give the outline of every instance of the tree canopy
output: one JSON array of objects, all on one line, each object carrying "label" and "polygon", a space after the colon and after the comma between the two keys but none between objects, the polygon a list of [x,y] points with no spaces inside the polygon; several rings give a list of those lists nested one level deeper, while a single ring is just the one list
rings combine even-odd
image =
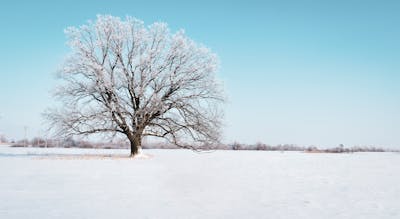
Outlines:
[{"label": "tree canopy", "polygon": [[67,135],[86,135],[100,133],[112,135],[125,135],[130,142],[131,146],[131,155],[137,154],[141,146],[141,141],[144,136],[150,136],[163,138],[180,147],[196,149],[219,141],[221,126],[222,105],[224,101],[223,90],[216,77],[218,66],[217,56],[204,46],[196,43],[185,35],[183,29],[172,34],[166,23],[157,23],[147,26],[140,20],[130,17],[123,19],[107,15],[98,15],[96,20],[78,27],[70,27],[65,30],[72,53],[67,57],[59,74],[63,82],[61,86],[56,89],[55,97],[62,102],[62,107],[50,110],[45,114],[58,134]]}]

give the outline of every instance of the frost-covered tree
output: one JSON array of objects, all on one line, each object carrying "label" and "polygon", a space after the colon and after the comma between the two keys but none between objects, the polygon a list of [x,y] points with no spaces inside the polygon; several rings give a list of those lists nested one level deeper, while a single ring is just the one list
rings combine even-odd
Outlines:
[{"label": "frost-covered tree", "polygon": [[207,48],[194,42],[186,36],[182,30],[175,33],[171,33],[166,23],[155,23],[149,26],[144,26],[143,22],[129,16],[124,20],[117,17],[99,15],[95,21],[90,21],[85,25],[77,27],[70,27],[65,30],[72,53],[67,58],[59,73],[63,83],[56,91],[54,96],[62,102],[62,108],[49,110],[46,114],[53,127],[57,127],[57,133],[65,135],[86,135],[100,133],[115,135],[122,134],[129,140],[131,147],[131,156],[135,155],[140,151],[142,138],[146,136],[151,136],[163,138],[180,147],[195,149],[218,141],[221,122],[221,105],[223,101],[222,89],[216,79],[215,73],[218,65],[217,57]]}]

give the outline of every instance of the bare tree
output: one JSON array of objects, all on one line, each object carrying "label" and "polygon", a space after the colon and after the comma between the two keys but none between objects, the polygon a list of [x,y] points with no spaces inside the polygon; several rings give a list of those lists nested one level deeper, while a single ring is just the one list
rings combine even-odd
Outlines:
[{"label": "bare tree", "polygon": [[147,27],[139,20],[129,17],[124,20],[117,17],[98,15],[96,21],[89,21],[87,25],[67,28],[65,32],[68,38],[68,44],[72,49],[72,53],[66,60],[60,72],[60,76],[63,80],[63,84],[56,90],[55,95],[63,104],[62,108],[49,110],[45,114],[51,123],[53,127],[57,127],[57,133],[65,135],[85,135],[97,133],[107,133],[113,135],[122,134],[129,139],[132,157],[140,151],[142,137],[151,136],[163,138],[180,147],[196,149],[206,145],[218,142],[221,123],[221,106],[223,102],[223,95],[221,87],[216,79],[215,74],[218,64],[217,57],[207,48],[196,43],[187,37],[182,30],[172,34],[165,23],[155,23]]}]

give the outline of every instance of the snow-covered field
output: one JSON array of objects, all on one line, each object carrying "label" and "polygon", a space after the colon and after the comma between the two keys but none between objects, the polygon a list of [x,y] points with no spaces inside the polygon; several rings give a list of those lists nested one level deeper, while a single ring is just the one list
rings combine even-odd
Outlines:
[{"label": "snow-covered field", "polygon": [[59,159],[68,154],[99,154],[128,155],[128,150],[52,149],[14,148],[0,146],[0,218],[308,218],[358,218],[362,219],[393,218],[400,219],[400,153],[312,154],[293,152],[220,151],[200,154],[185,150],[143,150],[147,153],[154,156],[149,159],[88,159],[79,159],[73,156],[68,159]]}]

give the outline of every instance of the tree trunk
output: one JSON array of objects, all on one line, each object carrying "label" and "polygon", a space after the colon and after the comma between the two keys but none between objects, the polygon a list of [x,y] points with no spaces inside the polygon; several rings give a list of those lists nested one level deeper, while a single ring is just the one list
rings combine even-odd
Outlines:
[{"label": "tree trunk", "polygon": [[141,151],[141,137],[143,136],[139,135],[135,135],[131,138],[129,138],[130,142],[131,150],[130,156],[132,157],[140,153]]}]

